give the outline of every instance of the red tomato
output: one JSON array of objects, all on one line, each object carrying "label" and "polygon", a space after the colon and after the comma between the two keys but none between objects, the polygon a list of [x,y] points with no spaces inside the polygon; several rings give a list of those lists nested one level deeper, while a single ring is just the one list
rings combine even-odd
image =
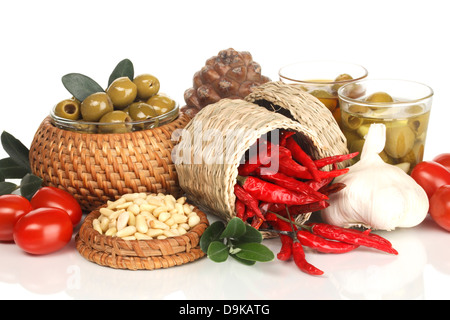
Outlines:
[{"label": "red tomato", "polygon": [[446,169],[450,171],[450,153],[444,153],[437,156],[433,159],[433,161],[439,163],[445,167]]},{"label": "red tomato", "polygon": [[429,199],[440,186],[445,185],[450,185],[450,173],[445,167],[438,163],[431,161],[423,161],[415,166],[411,173],[411,177],[424,189],[427,194]]},{"label": "red tomato", "polygon": [[13,230],[14,226],[19,219],[24,215],[28,213],[33,209],[30,203],[25,197],[18,195],[10,194],[0,196],[0,241],[13,241]]},{"label": "red tomato", "polygon": [[29,253],[38,255],[51,253],[61,249],[71,240],[73,231],[73,226],[70,218],[64,210],[57,208],[39,208],[31,211],[20,219],[14,227],[14,241],[21,249]]},{"label": "red tomato", "polygon": [[450,232],[450,185],[444,185],[437,189],[431,198],[430,203],[430,207],[429,211],[432,218],[437,224],[446,230]]},{"label": "red tomato", "polygon": [[42,187],[35,193],[30,201],[34,209],[45,207],[60,208],[67,212],[71,220],[73,225],[75,226],[81,221],[82,215],[82,210],[80,205],[71,194],[61,189],[53,187]]}]

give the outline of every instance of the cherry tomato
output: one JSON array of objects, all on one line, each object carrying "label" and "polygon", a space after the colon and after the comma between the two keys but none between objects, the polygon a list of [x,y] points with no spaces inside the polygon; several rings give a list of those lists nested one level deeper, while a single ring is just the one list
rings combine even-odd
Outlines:
[{"label": "cherry tomato", "polygon": [[81,221],[82,215],[82,210],[80,205],[73,196],[69,193],[61,189],[53,187],[42,187],[35,193],[30,201],[34,209],[45,207],[59,208],[65,210],[69,216],[72,222],[73,226],[75,226]]},{"label": "cherry tomato", "polygon": [[446,169],[450,171],[450,153],[444,153],[437,156],[433,159],[433,161],[439,163],[445,167]]},{"label": "cherry tomato", "polygon": [[440,164],[436,162],[430,161],[423,161],[416,165],[412,171],[411,176],[425,191],[429,199],[440,186],[445,185],[450,185],[450,172],[445,167]]},{"label": "cherry tomato", "polygon": [[51,253],[61,249],[72,239],[73,227],[71,219],[65,211],[59,208],[39,208],[31,211],[27,214],[20,218],[14,227],[14,241],[21,249],[29,253],[39,255]]},{"label": "cherry tomato", "polygon": [[432,218],[437,224],[446,230],[450,232],[450,185],[445,185],[438,188],[431,198],[430,203],[430,207],[429,211]]},{"label": "cherry tomato", "polygon": [[24,215],[28,213],[33,209],[30,203],[25,197],[18,195],[10,194],[0,196],[0,241],[13,241],[13,230],[14,226],[19,219]]}]

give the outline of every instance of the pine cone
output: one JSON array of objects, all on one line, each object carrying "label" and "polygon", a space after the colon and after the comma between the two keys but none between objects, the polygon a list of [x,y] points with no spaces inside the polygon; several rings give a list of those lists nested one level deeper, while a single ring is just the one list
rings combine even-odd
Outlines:
[{"label": "pine cone", "polygon": [[229,49],[220,51],[217,56],[214,56],[207,60],[204,67],[193,75],[193,87],[186,90],[184,94],[186,105],[182,110],[193,116],[204,107],[208,105],[216,102],[223,98],[237,99],[241,99],[248,95],[254,87],[270,81],[268,77],[261,75],[261,66],[253,60],[251,54],[245,51],[239,52],[229,47]]}]

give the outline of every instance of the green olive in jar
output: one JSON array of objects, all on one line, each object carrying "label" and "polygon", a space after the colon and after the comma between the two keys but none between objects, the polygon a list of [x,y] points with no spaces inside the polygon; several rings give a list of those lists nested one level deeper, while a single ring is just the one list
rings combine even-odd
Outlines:
[{"label": "green olive in jar", "polygon": [[104,92],[99,92],[89,95],[81,104],[81,111],[82,119],[86,121],[93,122],[98,122],[103,115],[114,110],[113,104],[109,96]]},{"label": "green olive in jar", "polygon": [[309,92],[309,94],[310,94],[317,98],[332,112],[334,111],[337,106],[338,102],[338,100],[336,96],[325,90],[320,89],[316,89]]},{"label": "green olive in jar", "polygon": [[150,74],[143,74],[136,76],[133,81],[133,82],[137,87],[137,96],[139,99],[146,100],[155,95],[159,92],[160,87],[160,83],[158,79],[154,76]]},{"label": "green olive in jar", "polygon": [[389,103],[394,101],[392,97],[388,94],[380,91],[381,92],[376,92],[368,96],[365,100],[366,102],[375,103]]},{"label": "green olive in jar", "polygon": [[136,84],[131,81],[128,77],[121,77],[114,80],[111,84],[106,91],[110,98],[113,104],[116,109],[124,109],[136,99],[137,93],[137,88]]},{"label": "green olive in jar", "polygon": [[[349,81],[353,79],[349,74],[345,74],[345,73],[337,76],[334,81],[336,82],[340,82]],[[334,92],[337,92],[339,88],[344,84],[342,83],[336,83],[331,86],[333,87],[331,87]]]},{"label": "green olive in jar", "polygon": [[140,121],[144,120],[158,116],[158,114],[154,107],[146,103],[142,102],[138,102],[130,105],[129,110],[129,112],[128,110],[130,116],[133,121]]},{"label": "green olive in jar", "polygon": [[174,109],[176,104],[175,101],[168,97],[164,95],[160,94],[156,94],[149,99],[147,100],[147,104],[153,106],[157,113],[160,115],[164,114]]},{"label": "green olive in jar", "polygon": [[390,156],[394,158],[399,158],[403,157],[410,152],[414,145],[415,139],[415,135],[411,128],[407,126],[395,126],[391,127],[387,126],[386,131],[386,139],[385,152]]},{"label": "green olive in jar", "polygon": [[125,133],[131,131],[131,125],[127,123],[131,121],[130,116],[126,113],[122,111],[118,110],[114,110],[102,116],[99,122],[99,131],[103,133]]},{"label": "green olive in jar", "polygon": [[80,117],[81,111],[80,113],[81,106],[80,102],[73,98],[71,99],[67,99],[63,100],[56,105],[54,111],[55,116],[70,120],[78,120]]}]

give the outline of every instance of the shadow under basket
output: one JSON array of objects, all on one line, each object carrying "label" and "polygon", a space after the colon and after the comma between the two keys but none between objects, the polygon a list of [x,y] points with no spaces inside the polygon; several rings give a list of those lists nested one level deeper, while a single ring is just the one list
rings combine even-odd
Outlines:
[{"label": "shadow under basket", "polygon": [[99,208],[88,214],[75,238],[76,247],[79,253],[86,259],[99,265],[117,269],[140,270],[150,270],[167,268],[182,265],[199,259],[205,256],[205,253],[200,249],[199,244],[200,238],[203,233],[209,224],[206,214],[195,207],[194,210],[200,218],[200,223],[183,235],[163,239],[141,240],[126,240],[116,237],[107,236],[101,234],[93,228],[93,220],[100,216]]},{"label": "shadow under basket", "polygon": [[33,173],[43,179],[43,185],[57,187],[67,191],[79,202],[83,210],[89,212],[104,204],[109,200],[114,200],[123,194],[140,192],[173,194],[176,198],[181,196],[182,192],[178,184],[177,174],[171,156],[172,150],[176,143],[172,138],[173,131],[184,128],[191,118],[182,113],[174,121],[156,128],[128,133],[95,134],[83,133],[60,129],[53,125],[50,117],[45,118],[36,132],[30,148],[30,163]]}]

